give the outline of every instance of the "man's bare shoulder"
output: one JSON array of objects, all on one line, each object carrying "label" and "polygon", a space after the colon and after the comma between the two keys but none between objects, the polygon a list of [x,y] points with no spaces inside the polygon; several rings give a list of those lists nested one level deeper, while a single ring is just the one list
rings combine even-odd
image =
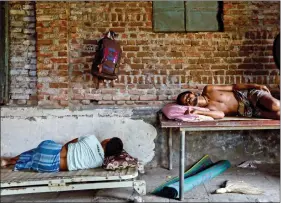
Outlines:
[{"label": "man's bare shoulder", "polygon": [[203,88],[203,92],[201,93],[206,93],[210,92],[214,90],[214,85],[207,85]]}]

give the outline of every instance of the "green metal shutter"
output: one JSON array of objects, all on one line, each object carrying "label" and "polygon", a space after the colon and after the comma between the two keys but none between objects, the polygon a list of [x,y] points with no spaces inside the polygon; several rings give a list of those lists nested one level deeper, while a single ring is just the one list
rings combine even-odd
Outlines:
[{"label": "green metal shutter", "polygon": [[221,29],[220,23],[221,17],[221,11],[219,8],[219,2],[215,1],[187,1],[185,5],[186,11],[186,31],[190,32],[205,31],[220,31]]},{"label": "green metal shutter", "polygon": [[154,1],[153,4],[153,28],[155,32],[184,32],[185,30],[185,24],[184,20],[185,18],[184,1]]}]

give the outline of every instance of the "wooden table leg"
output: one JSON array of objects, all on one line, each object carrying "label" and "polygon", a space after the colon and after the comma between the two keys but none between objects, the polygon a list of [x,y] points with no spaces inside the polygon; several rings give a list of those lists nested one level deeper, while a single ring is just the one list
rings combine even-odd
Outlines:
[{"label": "wooden table leg", "polygon": [[180,181],[180,186],[179,197],[180,201],[183,201],[184,199],[184,177],[185,161],[185,131],[181,131],[180,144],[180,165],[179,169]]},{"label": "wooden table leg", "polygon": [[172,164],[173,166],[172,162],[173,160],[172,159],[173,155],[172,146],[172,128],[170,128],[169,131],[169,170],[172,170]]}]

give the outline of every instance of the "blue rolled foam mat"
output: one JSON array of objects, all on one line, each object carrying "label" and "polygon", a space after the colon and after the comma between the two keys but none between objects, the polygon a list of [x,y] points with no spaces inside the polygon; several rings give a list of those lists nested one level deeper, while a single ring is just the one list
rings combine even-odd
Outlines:
[{"label": "blue rolled foam mat", "polygon": [[[189,169],[184,173],[184,178],[190,177],[191,176],[213,165],[213,163],[208,155],[206,155],[203,157]],[[162,184],[153,190],[152,194],[153,194],[157,195],[163,188],[178,181],[179,181],[179,177],[177,176],[173,178]]]},{"label": "blue rolled foam mat", "polygon": [[[199,185],[203,183],[204,182],[208,181],[222,173],[226,170],[231,166],[230,162],[226,160],[222,160],[209,167],[208,168],[193,175],[184,179],[184,192],[186,192]],[[162,188],[162,189],[156,194],[160,196],[174,199],[179,197],[179,181],[177,181]]]}]

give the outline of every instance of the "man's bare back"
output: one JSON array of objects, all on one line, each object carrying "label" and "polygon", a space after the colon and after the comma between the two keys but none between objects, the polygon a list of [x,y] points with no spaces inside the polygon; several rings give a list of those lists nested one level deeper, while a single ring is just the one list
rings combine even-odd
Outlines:
[{"label": "man's bare back", "polygon": [[249,117],[258,117],[276,119],[280,120],[280,101],[271,96],[270,92],[266,86],[254,84],[237,84],[233,85],[209,85],[205,86],[201,95],[199,96],[193,93],[188,91],[180,94],[177,99],[177,103],[181,105],[198,106],[207,108],[211,110],[210,112],[203,112],[196,110],[188,113],[210,116],[214,118],[222,118],[226,115],[227,116],[235,116],[237,115]]}]

